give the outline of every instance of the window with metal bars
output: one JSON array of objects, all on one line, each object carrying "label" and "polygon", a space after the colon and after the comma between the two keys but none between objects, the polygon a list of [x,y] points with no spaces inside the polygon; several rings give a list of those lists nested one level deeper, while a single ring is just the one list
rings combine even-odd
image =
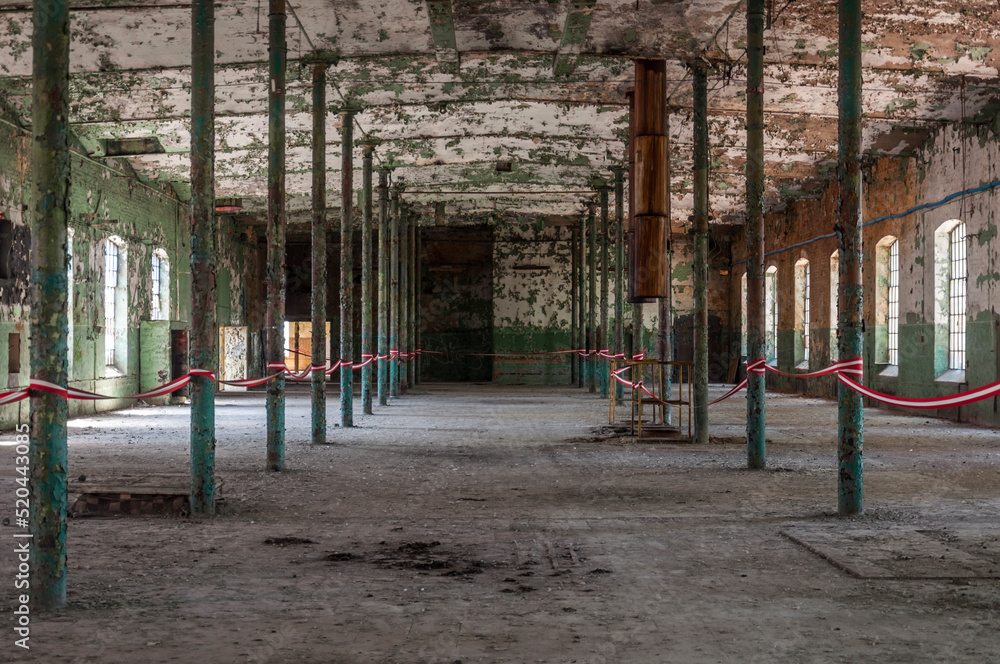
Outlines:
[{"label": "window with metal bars", "polygon": [[116,364],[115,347],[115,340],[117,320],[116,299],[116,292],[119,275],[119,246],[114,242],[109,240],[105,242],[105,282],[104,286],[105,304],[105,365],[113,368]]},{"label": "window with metal bars", "polygon": [[773,364],[777,361],[778,317],[777,272],[777,268],[773,266],[766,270],[765,277],[765,299],[766,309],[765,313],[766,341],[766,358],[768,362]]},{"label": "window with metal bars", "polygon": [[151,269],[152,320],[162,320],[160,291],[161,285],[161,258],[155,253],[152,256]]},{"label": "window with metal bars", "polygon": [[795,364],[800,368],[808,365],[810,347],[809,343],[810,327],[810,268],[809,261],[804,258],[797,261],[794,266],[795,327],[796,338],[795,343]]},{"label": "window with metal bars", "polygon": [[949,239],[950,250],[949,298],[949,369],[962,370],[966,369],[966,309],[967,275],[966,225],[963,221],[951,231]]},{"label": "window with metal bars", "polygon": [[887,339],[888,359],[890,365],[898,365],[899,359],[898,321],[899,317],[899,244],[897,239],[890,244],[888,252],[888,271],[887,318]]},{"label": "window with metal bars", "polygon": [[832,255],[830,261],[830,356],[831,362],[835,362],[839,360],[839,354],[838,337],[837,333],[839,322],[839,254],[836,250]]},{"label": "window with metal bars", "polygon": [[804,298],[803,307],[804,307],[803,322],[803,351],[804,361],[808,363],[810,352],[810,294],[811,286],[810,267],[807,261],[804,267],[805,273]]},{"label": "window with metal bars", "polygon": [[741,330],[741,349],[742,355],[746,356],[748,352],[748,294],[747,275],[744,271],[741,281],[742,307]]}]

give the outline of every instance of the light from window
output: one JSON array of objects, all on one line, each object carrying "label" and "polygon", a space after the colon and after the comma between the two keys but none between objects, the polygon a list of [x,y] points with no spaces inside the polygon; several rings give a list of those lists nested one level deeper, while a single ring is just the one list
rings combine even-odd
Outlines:
[{"label": "light from window", "polygon": [[839,352],[837,331],[839,324],[839,253],[834,251],[830,261],[830,356],[831,362],[835,362],[839,360]]},{"label": "light from window", "polygon": [[949,316],[949,369],[965,370],[966,366],[966,310],[967,272],[966,227],[963,221],[950,233]]},{"label": "light from window", "polygon": [[115,366],[115,353],[116,307],[116,290],[118,282],[119,258],[119,248],[113,241],[107,240],[105,244],[105,286],[104,290],[105,300],[105,366]]},{"label": "light from window", "polygon": [[777,268],[773,266],[767,269],[765,276],[766,320],[765,319],[766,331],[766,357],[768,362],[771,363],[775,361],[777,357],[776,349],[777,341],[777,325],[778,321],[777,296]]},{"label": "light from window", "polygon": [[160,275],[161,263],[159,255],[153,254],[151,268],[151,282],[152,304],[152,320],[161,320],[160,281]]},{"label": "light from window", "polygon": [[748,352],[748,292],[747,275],[744,271],[741,281],[742,306],[741,329],[741,349],[742,355],[746,356]]},{"label": "light from window", "polygon": [[804,308],[803,321],[803,353],[804,361],[808,362],[810,353],[810,285],[811,280],[810,273],[810,267],[807,262],[804,267],[805,278],[803,310]]},{"label": "light from window", "polygon": [[889,245],[888,290],[887,343],[889,364],[898,366],[898,327],[899,305],[899,248],[898,239]]}]

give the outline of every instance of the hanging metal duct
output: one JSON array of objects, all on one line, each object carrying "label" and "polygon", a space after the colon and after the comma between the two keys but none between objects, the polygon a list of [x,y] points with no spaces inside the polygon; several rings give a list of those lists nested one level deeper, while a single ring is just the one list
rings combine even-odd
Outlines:
[{"label": "hanging metal duct", "polygon": [[630,184],[632,204],[631,208],[629,267],[630,301],[636,302],[669,296],[670,278],[666,256],[669,251],[670,229],[669,173],[666,96],[666,62],[662,60],[635,60],[635,89],[630,116]]}]

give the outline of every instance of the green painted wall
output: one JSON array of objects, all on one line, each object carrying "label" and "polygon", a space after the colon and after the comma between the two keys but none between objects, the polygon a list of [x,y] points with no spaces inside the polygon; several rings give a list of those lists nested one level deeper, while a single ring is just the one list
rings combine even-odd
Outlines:
[{"label": "green painted wall", "polygon": [[[71,385],[114,397],[140,392],[143,350],[140,341],[140,323],[151,318],[151,260],[154,250],[165,250],[170,270],[168,317],[172,328],[186,328],[189,318],[190,290],[188,204],[179,200],[169,183],[143,182],[123,160],[94,161],[78,150],[72,156],[70,195],[72,263],[72,312]],[[8,124],[0,123],[0,211],[25,234],[27,221],[21,209],[30,198],[29,134]],[[7,353],[0,353],[0,374],[7,386],[23,386],[28,384],[28,278],[26,245],[17,246],[19,268],[15,280],[0,283],[0,341],[6,349],[8,335],[21,326],[22,359],[20,374],[9,375]],[[104,245],[113,236],[121,240],[123,272],[120,314],[124,318],[119,376],[104,367]],[[230,218],[221,217],[217,268],[231,275],[230,291],[243,288],[243,277],[256,249],[239,240]],[[131,406],[133,402],[121,398],[93,402],[70,401],[71,416]],[[0,408],[0,430],[27,420],[28,401]],[[233,307],[229,292],[219,308],[221,324],[242,324],[242,309]]]}]

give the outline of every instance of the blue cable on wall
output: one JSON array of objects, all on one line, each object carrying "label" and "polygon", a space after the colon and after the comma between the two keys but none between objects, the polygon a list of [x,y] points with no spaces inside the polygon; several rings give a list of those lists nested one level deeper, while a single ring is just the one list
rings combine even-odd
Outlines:
[{"label": "blue cable on wall", "polygon": [[[957,198],[978,193],[1000,187],[1000,179],[990,183],[951,194],[937,202],[927,203],[911,208],[901,213],[886,215],[863,223],[862,227],[866,227],[887,220],[900,218],[919,211],[939,207],[948,203]],[[836,233],[831,233],[813,238],[809,240],[801,242],[765,253],[765,257],[822,240],[836,237]],[[746,258],[730,265],[735,266],[746,262]]]}]

